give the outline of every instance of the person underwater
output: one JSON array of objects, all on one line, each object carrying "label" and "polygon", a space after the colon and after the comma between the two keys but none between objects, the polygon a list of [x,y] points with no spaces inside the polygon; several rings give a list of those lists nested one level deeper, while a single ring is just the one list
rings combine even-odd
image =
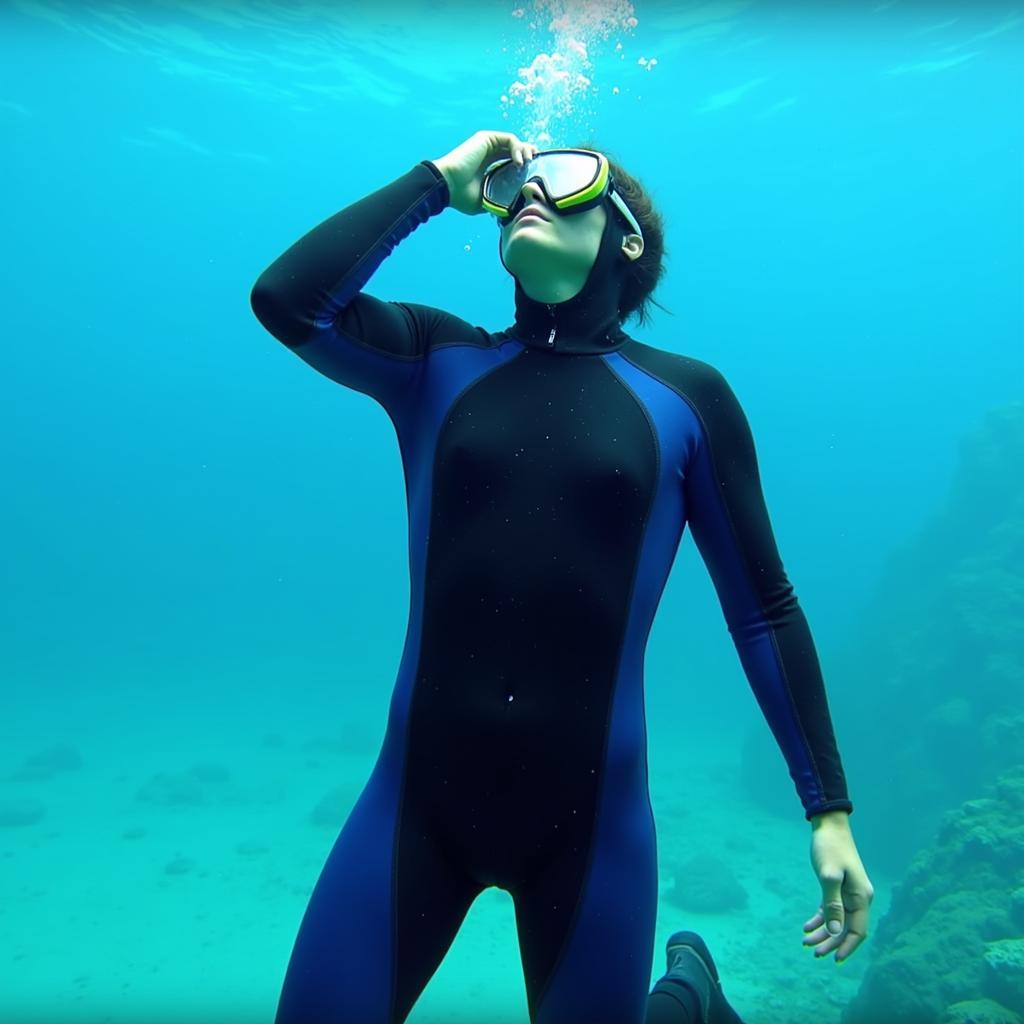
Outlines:
[{"label": "person underwater", "polygon": [[[513,901],[531,1024],[664,1024],[737,1022],[708,948],[695,931],[677,931],[667,940],[667,971],[649,992],[657,903],[656,831],[648,790],[642,668],[647,637],[686,524],[711,577],[747,679],[783,754],[811,829],[811,859],[822,892],[818,909],[804,925],[804,944],[843,962],[865,939],[873,891],[848,825],[852,809],[811,633],[778,553],[763,496],[750,424],[725,377],[707,362],[642,343],[623,331],[625,319],[643,311],[661,271],[661,224],[640,185],[596,149],[542,149],[507,132],[479,131],[440,159],[424,161],[311,229],[262,272],[251,291],[250,307],[269,332],[320,374],[381,404],[396,430],[405,478],[409,519],[410,599],[408,630],[379,757],[322,868],[299,927],[280,995],[275,1024],[403,1022],[450,947],[473,901],[488,886],[505,889]],[[444,209],[495,216],[500,261],[514,279],[515,321],[496,333],[432,305],[379,299],[363,291],[374,272],[405,237]]]}]

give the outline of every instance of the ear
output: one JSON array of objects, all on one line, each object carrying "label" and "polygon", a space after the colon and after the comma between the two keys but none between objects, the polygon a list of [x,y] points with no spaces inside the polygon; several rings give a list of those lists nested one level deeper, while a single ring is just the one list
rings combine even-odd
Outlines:
[{"label": "ear", "polygon": [[638,259],[644,250],[644,242],[642,237],[636,233],[632,233],[627,235],[623,236],[622,251],[632,262]]}]

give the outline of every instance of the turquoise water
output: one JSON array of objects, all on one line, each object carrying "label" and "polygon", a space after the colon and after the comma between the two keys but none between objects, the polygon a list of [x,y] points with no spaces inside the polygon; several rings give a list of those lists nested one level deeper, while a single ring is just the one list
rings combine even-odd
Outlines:
[{"label": "turquoise water", "polygon": [[[871,920],[881,921],[915,851],[932,843],[939,814],[977,796],[1010,764],[987,757],[995,717],[1021,707],[1019,437],[1022,361],[1023,7],[980,3],[765,3],[475,5],[449,2],[368,5],[13,2],[0,11],[0,122],[4,146],[4,586],[0,796],[0,1021],[271,1021],[292,942],[319,868],[376,758],[406,631],[409,590],[405,491],[395,431],[379,405],[316,374],[260,327],[248,305],[255,277],[293,241],[331,214],[484,128],[513,131],[546,147],[594,138],[648,187],[667,225],[668,270],[650,326],[624,325],[635,339],[713,363],[729,380],[750,418],[777,542],[818,646],[855,809],[851,826],[876,891]],[[883,952],[880,934],[841,968],[801,947],[802,927],[821,897],[807,854],[810,828],[740,666],[705,568],[686,533],[651,635],[646,659],[650,770],[662,892],[651,979],[660,976],[667,934],[687,926],[707,937],[734,1005],[753,1024],[840,1021]],[[376,297],[435,305],[496,332],[512,322],[513,294],[491,219],[445,211],[402,242],[365,287]],[[493,889],[482,895],[409,1021],[528,1020],[510,897]],[[709,912],[677,894],[682,864],[709,852],[747,893],[747,902]],[[897,600],[930,572],[928,592],[982,595],[962,614],[940,600]],[[941,999],[1017,998],[977,974],[978,988]],[[952,761],[981,766],[962,786],[935,774]],[[995,535],[1013,538],[981,557],[976,546]]]}]

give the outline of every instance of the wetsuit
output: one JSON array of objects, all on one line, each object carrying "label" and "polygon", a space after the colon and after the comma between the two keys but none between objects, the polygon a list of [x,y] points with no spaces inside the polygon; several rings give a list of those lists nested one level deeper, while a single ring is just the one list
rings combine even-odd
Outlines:
[{"label": "wetsuit", "polygon": [[392,1024],[403,1021],[446,953],[475,897],[487,886],[501,886],[513,898],[531,1022],[539,1024],[642,1024],[651,973],[657,892],[655,826],[648,793],[643,676],[645,643],[686,522],[707,565],[746,676],[783,753],[807,817],[833,808],[852,811],[812,636],[777,551],[759,481],[754,444],[742,408],[722,375],[708,363],[639,343],[619,329],[617,311],[624,227],[611,214],[590,276],[579,295],[551,307],[528,298],[516,280],[516,323],[496,334],[428,305],[378,300],[361,290],[396,244],[449,204],[447,184],[431,161],[423,161],[389,184],[341,210],[306,234],[263,272],[251,292],[252,309],[265,328],[317,371],[380,402],[397,430],[407,490],[411,589],[407,636],[379,757],[326,862],[300,926],[278,1006],[277,1024]]}]

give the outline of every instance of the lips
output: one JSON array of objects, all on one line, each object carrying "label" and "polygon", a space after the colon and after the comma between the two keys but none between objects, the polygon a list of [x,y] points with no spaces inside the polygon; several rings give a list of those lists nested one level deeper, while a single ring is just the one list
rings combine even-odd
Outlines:
[{"label": "lips", "polygon": [[547,221],[547,218],[536,205],[524,208],[516,217],[515,223],[517,223],[526,216],[531,215],[536,216],[543,220]]}]

